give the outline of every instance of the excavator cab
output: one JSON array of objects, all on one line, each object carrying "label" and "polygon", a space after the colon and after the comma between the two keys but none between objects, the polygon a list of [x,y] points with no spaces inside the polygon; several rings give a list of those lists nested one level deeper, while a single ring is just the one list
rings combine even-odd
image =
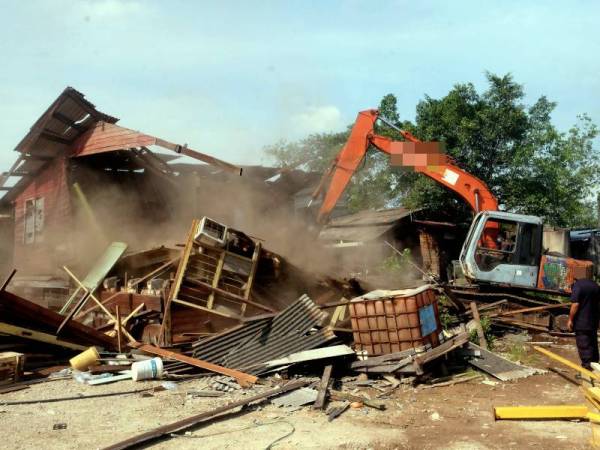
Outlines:
[{"label": "excavator cab", "polygon": [[[543,224],[541,219],[537,217],[496,211],[484,211],[477,214],[474,219],[460,254],[460,265],[467,279],[480,283],[485,282],[515,286],[535,288],[537,284],[539,267],[542,251]],[[491,242],[485,233],[490,229],[495,230],[495,241]]]}]

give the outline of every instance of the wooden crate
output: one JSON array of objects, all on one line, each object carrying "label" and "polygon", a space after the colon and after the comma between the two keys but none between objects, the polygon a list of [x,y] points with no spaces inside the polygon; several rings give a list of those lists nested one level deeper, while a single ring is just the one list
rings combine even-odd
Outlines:
[{"label": "wooden crate", "polygon": [[10,384],[17,382],[22,378],[25,359],[25,355],[20,353],[12,352],[0,352],[0,385]]}]

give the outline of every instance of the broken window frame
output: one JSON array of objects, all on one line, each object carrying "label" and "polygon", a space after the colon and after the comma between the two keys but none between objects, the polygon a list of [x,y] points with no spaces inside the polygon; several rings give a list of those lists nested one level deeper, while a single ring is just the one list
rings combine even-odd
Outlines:
[{"label": "broken window frame", "polygon": [[39,196],[26,199],[24,204],[23,219],[23,244],[28,245],[43,242],[45,217],[44,212],[44,197]]}]

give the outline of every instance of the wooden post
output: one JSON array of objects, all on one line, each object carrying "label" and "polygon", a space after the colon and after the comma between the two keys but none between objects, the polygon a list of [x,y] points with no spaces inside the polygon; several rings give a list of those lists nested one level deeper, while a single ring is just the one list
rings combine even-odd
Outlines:
[{"label": "wooden post", "polygon": [[116,305],[115,309],[116,317],[116,328],[117,334],[118,352],[122,354],[122,348],[121,327],[121,316],[120,314],[119,305]]},{"label": "wooden post", "polygon": [[[223,250],[220,255],[211,285],[214,288],[218,288],[219,283],[221,274],[223,267],[226,254],[226,250]],[[215,296],[215,292],[214,290],[210,292],[207,303],[207,308],[212,310]]]},{"label": "wooden post", "polygon": [[318,395],[313,406],[314,409],[323,409],[325,401],[325,397],[327,392],[332,370],[332,364],[328,364],[324,369],[322,377],[319,386]]},{"label": "wooden post", "polygon": [[475,302],[470,302],[470,306],[473,316],[479,340],[479,345],[488,351],[488,347],[484,332],[481,323],[479,313],[477,306]]},{"label": "wooden post", "polygon": [[[249,300],[256,272],[261,250],[261,242],[256,242],[251,262],[252,264],[250,273],[246,284],[246,288],[243,296],[245,300]],[[247,306],[245,302],[241,307],[240,315],[244,316]]]}]

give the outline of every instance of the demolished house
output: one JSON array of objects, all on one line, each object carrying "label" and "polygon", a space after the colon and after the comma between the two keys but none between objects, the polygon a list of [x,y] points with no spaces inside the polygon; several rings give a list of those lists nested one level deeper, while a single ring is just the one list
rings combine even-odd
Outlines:
[{"label": "demolished house", "polygon": [[[316,176],[299,171],[280,171],[276,169],[259,167],[238,167],[182,145],[120,126],[117,118],[101,112],[79,92],[67,87],[41,116],[17,146],[18,158],[9,170],[0,177],[0,186],[4,193],[0,201],[0,235],[4,238],[1,249],[2,273],[9,273],[12,267],[18,267],[19,271],[12,285],[46,305],[55,305],[68,290],[69,284],[62,267],[66,265],[79,272],[89,270],[89,261],[100,254],[106,245],[114,240],[128,242],[129,251],[149,248],[154,245],[175,244],[163,238],[171,232],[180,236],[192,218],[206,214],[233,225],[242,225],[252,230],[252,220],[267,210],[276,210],[282,215],[294,215],[294,193],[314,181]],[[193,163],[176,161],[185,155]],[[228,202],[235,202],[236,208],[227,207]],[[152,149],[165,150],[171,153],[158,153]]]}]

